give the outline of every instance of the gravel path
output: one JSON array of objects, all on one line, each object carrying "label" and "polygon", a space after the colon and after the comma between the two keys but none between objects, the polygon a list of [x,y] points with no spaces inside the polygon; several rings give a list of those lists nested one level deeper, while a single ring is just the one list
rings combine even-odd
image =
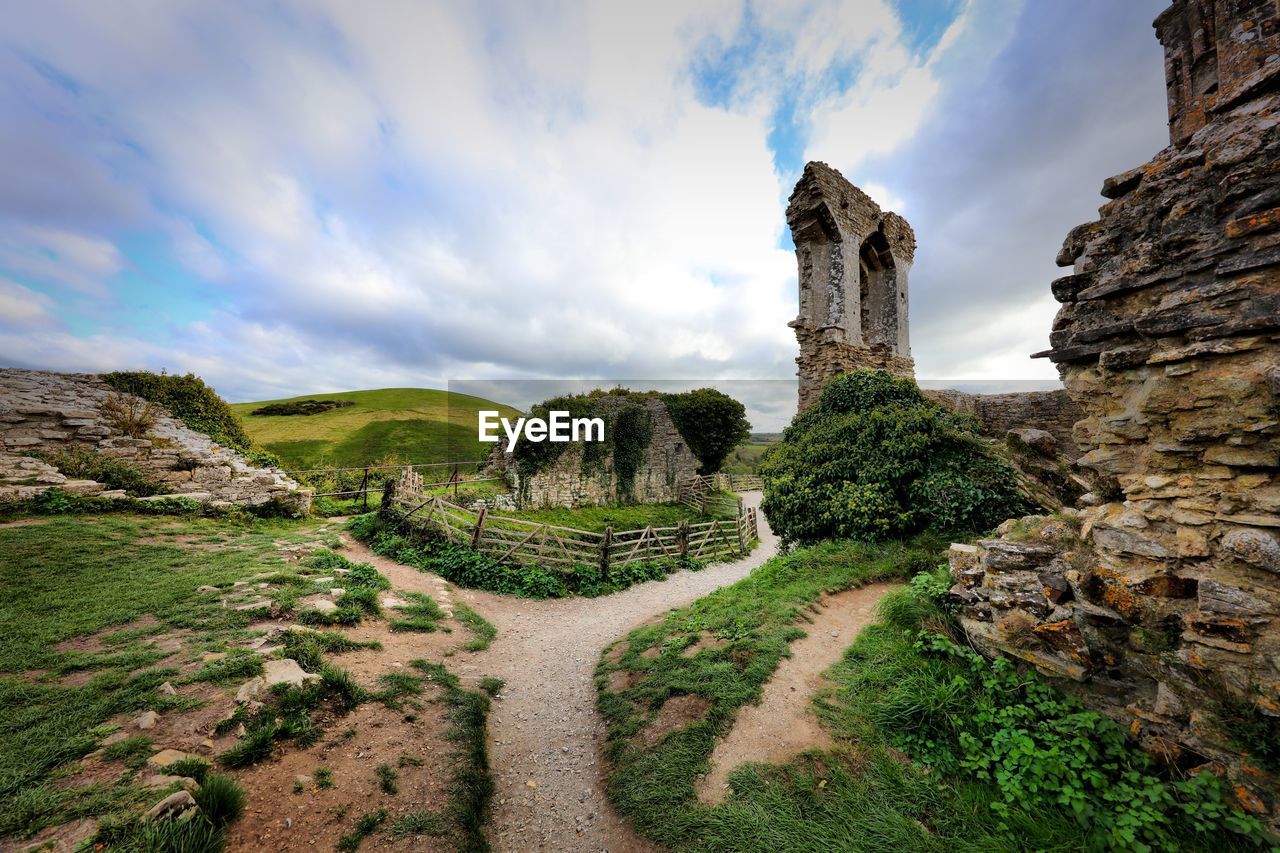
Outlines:
[{"label": "gravel path", "polygon": [[[653,615],[686,605],[720,587],[739,580],[776,553],[776,538],[760,513],[760,545],[745,558],[639,585],[603,598],[532,601],[458,588],[452,596],[469,604],[498,628],[497,638],[486,652],[455,657],[447,665],[468,682],[483,676],[498,676],[507,682],[491,713],[488,730],[491,766],[497,783],[488,835],[495,849],[502,851],[646,851],[659,849],[635,834],[625,820],[614,812],[605,795],[602,751],[605,729],[595,710],[594,672],[603,648]],[[398,588],[442,590],[443,581],[373,554],[360,543],[349,544],[351,558],[375,564]],[[759,506],[760,492],[745,493],[746,506]]]}]

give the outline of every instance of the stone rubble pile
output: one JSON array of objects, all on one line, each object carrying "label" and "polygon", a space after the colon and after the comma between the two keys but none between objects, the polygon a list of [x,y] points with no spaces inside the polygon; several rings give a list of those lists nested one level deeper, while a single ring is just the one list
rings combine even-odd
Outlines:
[{"label": "stone rubble pile", "polygon": [[309,510],[311,493],[278,469],[253,466],[240,453],[190,429],[156,405],[156,422],[144,438],[131,438],[112,426],[101,410],[102,404],[118,393],[97,376],[0,368],[0,501],[27,500],[50,488],[87,495],[121,496],[92,481],[71,479],[48,464],[25,454],[52,454],[71,449],[83,449],[120,459],[138,468],[173,495],[218,505],[256,506],[276,500],[297,511]]}]

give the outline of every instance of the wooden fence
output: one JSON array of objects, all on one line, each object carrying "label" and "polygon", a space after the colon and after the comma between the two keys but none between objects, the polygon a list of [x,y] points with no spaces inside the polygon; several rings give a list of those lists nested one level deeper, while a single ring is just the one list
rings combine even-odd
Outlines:
[{"label": "wooden fence", "polygon": [[409,470],[396,483],[394,502],[404,523],[433,532],[455,543],[466,545],[501,562],[543,564],[565,571],[580,565],[598,565],[606,578],[611,570],[638,561],[687,558],[704,561],[722,560],[744,556],[758,537],[758,522],[755,508],[741,509],[735,519],[690,523],[686,520],[675,526],[616,531],[608,526],[602,533],[489,514],[486,508],[475,513],[451,503],[440,495],[424,495],[421,490],[421,476]]},{"label": "wooden fence", "polygon": [[688,477],[678,482],[676,488],[677,500],[702,514],[708,514],[709,503],[717,492],[736,492],[762,489],[762,479],[755,475],[736,475],[717,473],[712,475],[704,475]]}]

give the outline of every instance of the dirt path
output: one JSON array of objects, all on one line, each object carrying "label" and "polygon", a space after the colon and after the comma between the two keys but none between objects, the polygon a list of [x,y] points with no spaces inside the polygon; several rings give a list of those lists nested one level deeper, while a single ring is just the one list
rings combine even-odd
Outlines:
[{"label": "dirt path", "polygon": [[746,706],[739,711],[729,734],[716,745],[711,757],[711,770],[698,784],[697,795],[706,804],[719,804],[728,793],[728,775],[743,762],[783,763],[800,751],[831,746],[831,738],[821,726],[813,709],[812,697],[824,684],[823,673],[840,659],[859,631],[873,620],[875,603],[894,586],[889,584],[874,584],[838,593],[822,600],[810,624],[802,626],[808,635],[791,643],[791,656],[784,659],[765,686],[759,704]]},{"label": "dirt path", "polygon": [[[760,546],[743,560],[711,566],[699,572],[679,572],[664,580],[642,584],[603,598],[530,601],[454,587],[452,597],[471,605],[499,629],[489,651],[455,656],[447,665],[467,682],[494,675],[507,682],[488,720],[490,756],[496,786],[489,838],[499,851],[646,851],[658,849],[637,835],[612,808],[605,795],[600,745],[604,742],[603,724],[595,711],[594,671],[603,648],[649,617],[688,604],[722,586],[736,582],[776,553],[776,539],[760,514]],[[399,588],[437,594],[448,585],[440,579],[375,555],[346,536],[350,558],[372,563]],[[757,492],[744,495],[747,506],[758,506],[761,495]]]}]

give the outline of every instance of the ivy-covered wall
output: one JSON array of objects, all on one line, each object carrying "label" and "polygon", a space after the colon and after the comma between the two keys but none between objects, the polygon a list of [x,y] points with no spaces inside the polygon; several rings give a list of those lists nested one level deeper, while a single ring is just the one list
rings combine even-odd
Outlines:
[{"label": "ivy-covered wall", "polygon": [[568,410],[575,416],[603,416],[606,422],[606,443],[600,444],[567,443],[558,445],[521,443],[512,454],[503,452],[502,445],[495,447],[490,461],[506,476],[521,506],[572,506],[635,502],[656,503],[676,501],[676,483],[698,473],[699,462],[676,427],[661,397],[641,394],[608,394],[593,397],[587,410],[572,403],[585,398],[567,398],[547,407]]}]

